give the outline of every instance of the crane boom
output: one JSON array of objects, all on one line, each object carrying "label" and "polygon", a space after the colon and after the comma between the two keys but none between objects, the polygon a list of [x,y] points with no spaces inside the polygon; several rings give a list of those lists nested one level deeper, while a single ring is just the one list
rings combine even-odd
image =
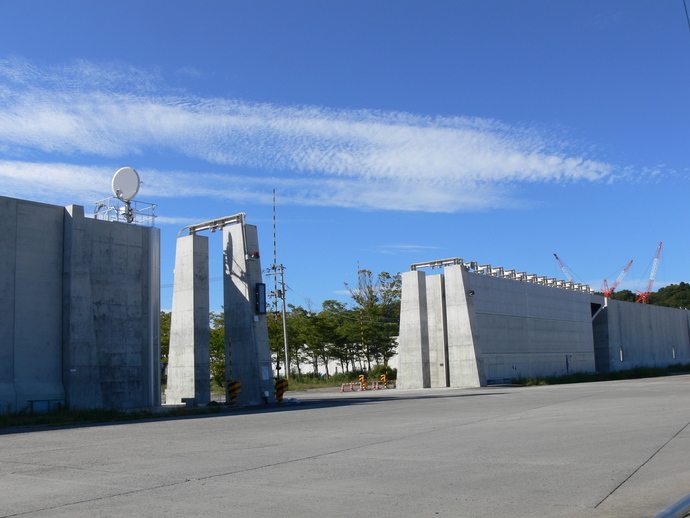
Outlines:
[{"label": "crane boom", "polygon": [[634,260],[630,260],[629,262],[621,272],[616,280],[613,285],[609,289],[607,279],[603,279],[602,289],[602,293],[603,291],[605,297],[610,297],[612,293],[613,293],[627,273],[631,266]]},{"label": "crane boom", "polygon": [[569,282],[574,282],[572,277],[566,266],[555,253],[553,254],[566,277]]},{"label": "crane boom", "polygon": [[647,304],[649,303],[649,298],[655,278],[657,272],[660,256],[662,246],[662,242],[660,242],[657,249],[653,262],[651,273],[645,292],[637,290],[638,294],[636,301]]}]

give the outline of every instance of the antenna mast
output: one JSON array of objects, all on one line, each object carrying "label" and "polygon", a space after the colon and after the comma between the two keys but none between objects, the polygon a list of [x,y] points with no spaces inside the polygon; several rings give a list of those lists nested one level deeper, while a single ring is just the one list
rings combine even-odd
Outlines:
[{"label": "antenna mast", "polygon": [[[290,375],[290,360],[286,311],[286,294],[284,278],[284,273],[285,267],[281,264],[277,265],[277,259],[276,204],[276,192],[274,188],[273,193],[273,230],[274,246],[273,253],[274,261],[269,271],[273,271],[267,275],[274,275],[274,290],[272,294],[275,298],[274,309],[274,316],[278,311],[278,299],[282,300],[282,319],[285,365],[285,379],[289,379]],[[280,274],[280,290],[278,287],[278,274]]]}]

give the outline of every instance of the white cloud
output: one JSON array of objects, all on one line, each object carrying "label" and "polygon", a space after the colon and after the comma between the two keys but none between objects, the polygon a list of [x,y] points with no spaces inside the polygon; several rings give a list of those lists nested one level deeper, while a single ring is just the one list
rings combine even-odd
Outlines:
[{"label": "white cloud", "polygon": [[13,161],[0,161],[0,183],[3,195],[12,197],[34,199],[46,202],[65,204],[75,199],[95,201],[111,196],[110,182],[113,174],[113,170],[105,167],[92,167],[80,166],[63,163],[44,163]]},{"label": "white cloud", "polygon": [[[10,158],[0,167],[0,177],[11,180],[3,189],[11,195],[33,188],[68,189],[92,197],[109,175],[100,167],[83,168],[66,165],[70,159],[94,156],[111,160],[146,153],[176,153],[204,164],[251,167],[264,173],[262,177],[175,172],[151,172],[141,195],[154,191],[157,196],[220,196],[235,199],[265,197],[272,187],[279,187],[287,203],[375,209],[445,212],[482,209],[517,204],[511,197],[511,185],[516,182],[604,181],[615,175],[610,164],[558,151],[564,147],[535,132],[484,119],[460,117],[423,117],[406,113],[338,110],[306,106],[289,107],[218,98],[202,98],[167,88],[159,76],[120,64],[101,66],[81,61],[65,67],[41,69],[21,60],[0,60],[0,151]],[[40,176],[51,167],[60,173],[36,186],[21,186],[21,177],[36,176],[29,168],[38,167]],[[46,156],[62,164],[22,163],[25,157]],[[99,184],[83,184],[85,173],[95,172]],[[277,178],[271,171],[282,171]]]}]

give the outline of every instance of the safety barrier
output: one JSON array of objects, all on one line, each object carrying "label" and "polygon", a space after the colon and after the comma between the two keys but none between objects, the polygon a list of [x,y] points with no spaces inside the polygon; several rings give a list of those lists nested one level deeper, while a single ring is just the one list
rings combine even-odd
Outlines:
[{"label": "safety barrier", "polygon": [[372,382],[372,389],[375,390],[379,390],[382,388],[388,389],[390,384],[394,384],[392,388],[397,388],[397,380],[386,380],[388,379],[379,381],[377,380]]},{"label": "safety barrier", "polygon": [[233,407],[236,403],[236,399],[237,395],[241,392],[241,382],[237,381],[229,380],[227,383],[227,389],[228,389],[227,393],[228,399],[227,404]]},{"label": "safety barrier", "polygon": [[[379,390],[382,388],[388,389],[389,388],[397,388],[397,380],[387,380],[383,381],[375,380],[370,382],[366,381],[350,382],[345,382],[341,384],[341,392],[352,391],[358,390],[359,391],[364,391],[368,389],[371,382],[371,390]],[[349,390],[346,390],[346,387],[349,387]],[[358,384],[359,388],[355,389]],[[394,386],[390,387],[391,383]]]},{"label": "safety barrier", "polygon": [[275,390],[274,394],[276,397],[276,403],[282,403],[284,402],[283,398],[283,394],[287,391],[288,387],[288,379],[277,379],[275,382]]}]

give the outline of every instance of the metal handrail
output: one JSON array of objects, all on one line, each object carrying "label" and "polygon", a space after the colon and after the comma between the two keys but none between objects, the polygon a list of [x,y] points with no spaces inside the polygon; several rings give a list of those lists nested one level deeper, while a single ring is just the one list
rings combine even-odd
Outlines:
[{"label": "metal handrail", "polygon": [[689,494],[660,513],[653,518],[684,518],[690,515],[690,494]]}]

